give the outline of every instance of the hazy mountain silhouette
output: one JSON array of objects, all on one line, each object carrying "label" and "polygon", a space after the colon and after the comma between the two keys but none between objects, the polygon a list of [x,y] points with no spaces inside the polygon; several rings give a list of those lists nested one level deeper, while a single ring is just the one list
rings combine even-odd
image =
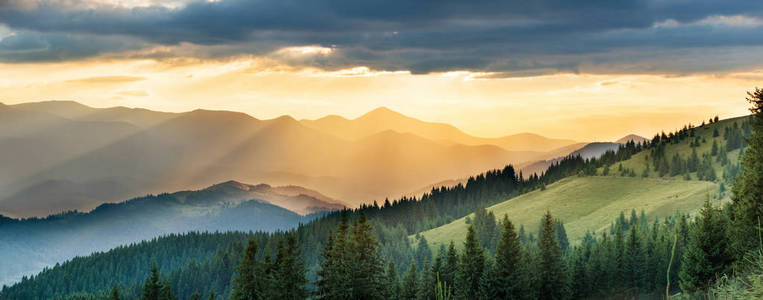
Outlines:
[{"label": "hazy mountain silhouette", "polygon": [[409,117],[384,107],[380,107],[357,118],[350,120],[340,116],[333,115],[315,120],[302,120],[301,122],[310,127],[348,139],[353,140],[388,130],[392,130],[403,133],[410,133],[436,141],[458,144],[471,145],[494,145],[510,151],[524,151],[545,152],[575,143],[571,140],[561,139],[553,139],[530,133],[523,133],[496,138],[484,138],[468,135],[454,126],[442,123],[428,122]]},{"label": "hazy mountain silhouette", "polygon": [[596,157],[599,157],[608,151],[616,151],[621,144],[620,143],[602,142],[587,143],[581,148],[556,158],[548,160],[539,161],[520,167],[520,169],[523,173],[528,175],[533,173],[540,174],[545,171],[554,162],[562,161],[560,160],[566,156],[580,156],[585,159]]},{"label": "hazy mountain silhouette", "polygon": [[[0,143],[5,155],[0,160],[0,212],[12,216],[42,216],[71,209],[88,210],[100,204],[162,191],[195,188],[233,179],[248,182],[262,182],[274,185],[296,185],[315,190],[352,205],[404,194],[431,183],[465,176],[507,164],[542,160],[564,155],[552,146],[577,147],[569,141],[548,139],[530,133],[495,139],[472,138],[451,125],[423,122],[383,108],[377,109],[355,120],[329,117],[314,121],[298,121],[288,116],[262,121],[241,112],[199,110],[183,113],[167,113],[121,107],[100,109],[65,101],[53,101],[0,107]],[[517,149],[537,147],[551,151],[509,151],[511,140],[517,140]],[[346,124],[333,128],[315,124],[332,122]]]}]

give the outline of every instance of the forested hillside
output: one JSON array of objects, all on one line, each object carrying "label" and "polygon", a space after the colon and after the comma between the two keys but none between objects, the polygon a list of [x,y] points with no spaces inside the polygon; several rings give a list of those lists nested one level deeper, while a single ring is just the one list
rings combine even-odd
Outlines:
[{"label": "forested hillside", "polygon": [[[725,120],[711,119],[697,127],[688,125],[675,132],[657,134],[642,151],[634,152],[630,158],[612,161],[594,169],[587,168],[581,173],[527,194],[487,207],[487,211],[498,217],[506,214],[520,226],[524,225],[528,231],[537,234],[539,221],[545,211],[552,210],[566,224],[571,241],[579,241],[587,231],[600,231],[609,227],[611,221],[609,216],[616,215],[622,211],[643,210],[649,218],[664,218],[678,212],[692,214],[700,209],[705,199],[709,197],[718,205],[718,201],[728,200],[730,187],[740,168],[739,159],[745,136],[749,136],[751,130],[749,116]],[[422,233],[430,243],[443,244],[465,237],[468,224],[466,217],[451,223]],[[611,152],[604,155],[600,161],[616,155]]]},{"label": "forested hillside", "polygon": [[[0,217],[0,263],[0,284],[7,284],[20,280],[22,275],[33,275],[45,267],[79,256],[84,256],[96,251],[104,251],[120,245],[124,245],[168,234],[196,231],[258,231],[271,232],[276,230],[294,228],[297,224],[315,219],[316,214],[304,216],[264,201],[285,202],[297,202],[305,200],[305,195],[291,197],[283,195],[277,197],[273,194],[255,193],[240,188],[249,186],[228,182],[197,191],[183,191],[170,194],[150,195],[120,203],[104,204],[88,213],[74,211],[50,216],[45,218],[13,219]],[[314,199],[311,203],[318,205],[322,203],[328,206],[322,210],[315,210],[318,214],[343,207],[330,203],[326,203]],[[259,187],[259,191],[263,191],[264,187]]]}]

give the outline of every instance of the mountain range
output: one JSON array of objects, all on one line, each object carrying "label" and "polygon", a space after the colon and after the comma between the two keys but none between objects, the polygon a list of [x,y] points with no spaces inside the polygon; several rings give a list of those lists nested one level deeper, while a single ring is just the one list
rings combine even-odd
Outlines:
[{"label": "mountain range", "polygon": [[[41,218],[14,219],[0,216],[0,266],[0,285],[18,281],[22,275],[31,275],[56,263],[80,256],[165,235],[192,232],[241,231],[266,231],[285,230],[309,221],[329,210],[342,209],[343,205],[316,192],[293,186],[273,187],[266,185],[251,185],[229,181],[194,191],[184,191],[145,196],[123,202],[103,204],[86,213],[72,211]],[[298,214],[293,211],[299,211],[306,214]]]},{"label": "mountain range", "polygon": [[86,211],[104,203],[170,190],[193,189],[232,179],[248,182],[262,182],[274,185],[291,185],[319,191],[350,206],[404,194],[433,183],[467,176],[480,171],[508,164],[520,165],[562,156],[584,145],[570,140],[552,139],[533,134],[521,134],[497,138],[482,138],[471,136],[447,124],[424,122],[384,108],[379,108],[352,120],[336,116],[300,121],[288,116],[262,121],[241,112],[199,110],[183,113],[170,113],[123,107],[95,108],[69,101],[48,101],[0,106],[0,166],[0,213],[15,217],[42,216],[74,209]]}]

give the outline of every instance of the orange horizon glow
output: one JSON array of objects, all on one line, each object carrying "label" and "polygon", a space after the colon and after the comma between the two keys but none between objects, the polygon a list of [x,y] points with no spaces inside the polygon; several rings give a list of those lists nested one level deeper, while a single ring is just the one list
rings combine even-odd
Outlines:
[{"label": "orange horizon glow", "polygon": [[[707,74],[672,76],[653,74],[555,74],[530,77],[492,78],[489,73],[477,73],[465,71],[416,75],[406,72],[377,72],[361,66],[337,71],[287,67],[261,58],[239,58],[225,61],[183,60],[92,60],[54,63],[0,64],[0,102],[7,104],[53,100],[71,100],[95,107],[125,106],[172,112],[206,109],[240,111],[259,119],[269,119],[288,114],[297,119],[314,119],[329,115],[338,115],[351,119],[382,106],[425,121],[448,123],[472,135],[484,137],[496,137],[525,132],[537,133],[548,137],[573,139],[579,141],[612,141],[631,133],[650,137],[656,132],[673,130],[689,123],[696,124],[716,115],[724,119],[748,114],[745,93],[763,79],[763,71],[747,71],[721,75]],[[295,47],[281,50],[286,55],[331,53],[331,48]]]}]

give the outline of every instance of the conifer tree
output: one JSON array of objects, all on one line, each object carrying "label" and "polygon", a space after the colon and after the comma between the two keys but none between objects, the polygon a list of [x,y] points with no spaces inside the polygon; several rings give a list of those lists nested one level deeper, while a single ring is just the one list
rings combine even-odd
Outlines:
[{"label": "conifer tree", "polygon": [[707,289],[713,282],[717,275],[725,271],[730,263],[731,259],[728,249],[728,241],[726,235],[726,220],[722,213],[711,205],[710,201],[706,200],[704,206],[700,212],[699,216],[691,226],[688,244],[684,252],[679,276],[681,289],[686,292],[689,293]]},{"label": "conifer tree", "polygon": [[637,292],[645,287],[645,282],[646,272],[645,263],[645,258],[640,234],[637,226],[630,226],[624,254],[625,267],[625,271],[627,279],[627,284]]},{"label": "conifer tree", "polygon": [[431,265],[427,260],[421,267],[419,274],[417,290],[417,299],[434,299],[435,295],[434,293],[436,285],[436,278]]},{"label": "conifer tree", "polygon": [[423,235],[418,235],[418,242],[415,254],[416,263],[419,265],[423,265],[427,261],[431,261],[432,253],[426,239]]},{"label": "conifer tree", "polygon": [[357,299],[383,299],[385,293],[384,282],[384,264],[379,254],[377,249],[379,245],[373,233],[373,229],[371,225],[368,221],[364,213],[361,212],[353,226],[351,237],[350,252],[351,258],[350,265],[352,289],[352,298]]},{"label": "conifer tree", "polygon": [[466,238],[464,244],[464,249],[460,263],[456,282],[457,288],[456,296],[461,299],[475,299],[479,292],[480,281],[485,267],[485,259],[483,249],[477,239],[474,226],[472,224],[468,229]]},{"label": "conifer tree", "polygon": [[452,240],[448,247],[447,253],[445,258],[445,262],[442,273],[440,277],[441,279],[446,285],[450,289],[454,289],[455,285],[456,276],[459,268],[458,256],[457,252],[455,248],[455,244]]},{"label": "conifer tree", "polygon": [[263,282],[265,279],[262,271],[262,267],[256,258],[258,247],[254,240],[250,240],[247,245],[244,255],[239,265],[236,269],[236,274],[234,275],[231,295],[231,299],[238,300],[242,300],[265,299],[264,286]]},{"label": "conifer tree", "polygon": [[401,288],[399,280],[394,262],[390,260],[386,273],[386,277],[387,295],[387,299],[399,299],[401,292]]},{"label": "conifer tree", "polygon": [[327,242],[322,252],[322,258],[321,267],[318,273],[319,279],[317,283],[317,297],[323,299],[349,299],[352,295],[350,254],[348,237],[349,231],[349,224],[347,212],[343,212],[335,235],[329,235]]},{"label": "conifer tree", "polygon": [[208,300],[216,300],[217,298],[217,297],[214,290],[210,290],[210,292]]},{"label": "conifer tree", "polygon": [[161,285],[159,293],[159,300],[175,300],[177,299],[173,293],[171,285],[169,281],[165,280]]},{"label": "conifer tree", "polygon": [[554,221],[555,227],[555,234],[557,241],[560,245],[563,254],[566,252],[569,246],[569,243],[564,225],[562,221],[558,219]]},{"label": "conifer tree", "polygon": [[417,268],[414,260],[411,260],[410,266],[404,275],[403,280],[402,287],[402,291],[399,299],[410,300],[415,300],[417,296]]},{"label": "conifer tree", "polygon": [[751,112],[755,115],[751,123],[751,134],[746,141],[748,145],[741,159],[741,170],[732,189],[733,231],[733,253],[736,259],[741,260],[747,251],[755,248],[758,241],[752,237],[758,236],[763,218],[763,89],[755,88],[753,92],[748,92],[747,101],[752,104]]},{"label": "conifer tree", "polygon": [[568,296],[567,274],[565,264],[562,258],[562,253],[561,248],[555,237],[554,226],[554,222],[550,212],[547,212],[544,217],[538,243],[539,255],[539,275],[539,289],[538,296],[542,299],[566,299]]},{"label": "conifer tree", "polygon": [[501,299],[506,299],[510,298],[517,299],[522,294],[521,281],[523,276],[521,263],[522,255],[521,243],[512,223],[505,214],[502,222],[503,230],[497,248],[495,256],[495,277],[496,291],[495,296]]},{"label": "conifer tree", "polygon": [[282,299],[305,299],[307,296],[307,291],[305,285],[307,282],[305,275],[306,271],[303,263],[300,258],[300,248],[296,240],[294,233],[288,233],[286,239],[286,244],[281,242],[275,262],[274,282],[275,293],[271,293],[277,298]]},{"label": "conifer tree", "polygon": [[150,273],[144,284],[142,292],[141,300],[158,300],[160,296],[162,285],[160,281],[160,277],[157,264],[154,262],[151,269]]},{"label": "conifer tree", "polygon": [[192,294],[190,299],[193,300],[201,300],[201,295],[199,291],[197,290]]},{"label": "conifer tree", "polygon": [[119,289],[115,286],[112,290],[111,292],[110,299],[113,300],[121,300],[121,295],[120,297]]}]

